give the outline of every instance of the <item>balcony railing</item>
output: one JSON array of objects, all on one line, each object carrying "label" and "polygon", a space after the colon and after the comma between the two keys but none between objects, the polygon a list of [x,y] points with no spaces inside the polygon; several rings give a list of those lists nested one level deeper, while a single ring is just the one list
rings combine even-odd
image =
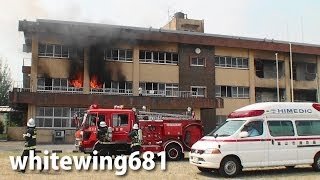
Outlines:
[{"label": "balcony railing", "polygon": [[123,89],[107,88],[94,88],[93,90],[93,87],[90,91],[91,94],[101,94],[116,95],[133,95],[132,89]]},{"label": "balcony railing", "polygon": [[83,92],[83,88],[81,87],[82,88],[73,87],[57,86],[38,86],[37,88],[37,92],[43,92],[60,93],[81,93]]},{"label": "balcony railing", "polygon": [[[169,97],[190,98],[199,98],[204,97],[206,96],[201,94],[197,94],[197,92],[193,91],[178,91],[166,90],[168,91],[162,90],[143,90],[141,96],[163,97]],[[67,93],[84,94],[83,89],[84,88],[66,87],[48,87],[38,86],[37,92],[50,93]],[[132,89],[123,89],[103,88],[96,88],[94,89],[90,89],[90,94],[96,94],[117,95],[121,95],[132,96],[133,94]],[[15,88],[13,89],[17,92],[32,92],[32,88]]]}]

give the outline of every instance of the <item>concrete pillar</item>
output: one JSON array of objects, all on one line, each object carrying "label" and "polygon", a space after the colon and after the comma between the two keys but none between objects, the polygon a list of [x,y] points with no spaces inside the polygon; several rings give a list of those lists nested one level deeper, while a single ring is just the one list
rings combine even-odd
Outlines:
[{"label": "concrete pillar", "polygon": [[28,114],[27,119],[34,118],[35,118],[36,114],[36,106],[31,104],[28,104]]},{"label": "concrete pillar", "polygon": [[286,100],[287,102],[291,102],[291,92],[290,77],[290,58],[287,56],[284,57],[285,69],[285,94]]},{"label": "concrete pillar", "polygon": [[133,49],[133,94],[134,96],[138,96],[139,94],[138,90],[139,86],[140,76],[140,72],[139,67],[140,69],[139,60],[139,47],[137,46],[136,45]]},{"label": "concrete pillar", "polygon": [[39,59],[38,58],[38,36],[34,35],[32,37],[32,53],[31,66],[30,83],[31,92],[36,92],[37,90],[37,83],[38,67],[38,63]]},{"label": "concrete pillar", "polygon": [[83,91],[85,94],[89,94],[90,92],[90,85],[89,68],[89,48],[87,47],[85,48],[84,49],[84,59],[83,76]]},{"label": "concrete pillar", "polygon": [[253,50],[249,50],[248,56],[249,56],[249,84],[250,84],[249,88],[249,92],[250,104],[252,104],[256,102],[255,97],[255,79],[256,75],[255,74],[254,57],[254,52]]}]

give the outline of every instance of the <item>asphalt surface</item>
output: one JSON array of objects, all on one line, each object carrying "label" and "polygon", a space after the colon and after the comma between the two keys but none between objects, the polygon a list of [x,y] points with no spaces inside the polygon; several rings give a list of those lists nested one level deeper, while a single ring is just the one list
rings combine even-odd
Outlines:
[{"label": "asphalt surface", "polygon": [[[46,150],[50,151],[55,150],[60,150],[64,153],[69,153],[75,150],[74,144],[37,144],[37,150],[41,150],[42,151]],[[24,146],[24,141],[2,141],[4,142],[0,142],[0,152],[19,152],[23,150]]]},{"label": "asphalt surface", "polygon": [[[7,156],[7,154],[12,154],[12,152],[22,152],[24,144],[22,141],[9,141],[5,142],[0,142],[0,167],[6,168],[0,171],[0,180],[2,176],[6,179],[68,179],[68,180],[76,178],[77,179],[105,179],[106,175],[112,179],[122,178],[114,176],[114,171],[108,172],[98,172],[94,171],[74,172],[63,171],[58,173],[49,171],[49,172],[40,173],[36,172],[30,172],[26,174],[20,174],[11,170]],[[177,179],[225,179],[216,172],[204,173],[200,172],[196,167],[190,164],[186,152],[186,157],[184,160],[177,162],[167,162],[167,170],[163,171],[159,170],[159,161],[157,164],[158,169],[150,172],[144,171],[131,171],[128,176],[121,177],[127,179]],[[309,166],[302,166],[289,170],[283,167],[261,168],[256,168],[246,169],[235,179],[285,179],[283,180],[300,179],[307,180],[320,179],[320,173],[315,171]],[[41,144],[37,145],[37,149],[42,151],[47,150],[51,151],[54,150],[60,150],[64,153],[72,152],[75,148],[73,144]]]}]

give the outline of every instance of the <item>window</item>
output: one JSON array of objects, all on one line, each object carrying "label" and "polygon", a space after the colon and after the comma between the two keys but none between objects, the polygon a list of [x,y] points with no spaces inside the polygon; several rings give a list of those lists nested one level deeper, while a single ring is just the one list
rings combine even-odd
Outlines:
[{"label": "window", "polygon": [[122,82],[114,81],[110,81],[112,82],[108,82],[104,84],[104,86],[103,90],[108,93],[123,94],[132,94],[132,82],[128,81],[120,81]]},{"label": "window", "polygon": [[38,47],[38,53],[39,57],[45,57],[62,58],[69,58],[69,48],[63,45],[51,44],[44,44],[40,43]]},{"label": "window", "polygon": [[40,91],[47,92],[45,91],[63,92],[73,92],[78,91],[76,92],[82,91],[82,88],[78,88],[76,89],[70,85],[69,86],[68,79],[62,78],[48,78],[38,77],[37,82],[37,90]]},{"label": "window", "polygon": [[220,86],[221,90],[220,89],[221,95],[220,97],[232,97],[231,92],[231,87],[229,86]]},{"label": "window", "polygon": [[205,58],[199,57],[192,57],[191,60],[191,64],[189,65],[194,66],[205,66]]},{"label": "window", "polygon": [[249,137],[259,136],[263,134],[263,122],[261,121],[254,121],[247,123],[241,131],[247,131],[249,135]]},{"label": "window", "polygon": [[112,117],[113,125],[114,127],[119,126],[124,126],[128,125],[128,114],[113,114]]},{"label": "window", "polygon": [[49,128],[55,127],[66,128],[75,127],[75,125],[73,121],[73,116],[75,112],[83,111],[86,109],[84,108],[78,108],[58,107],[37,107],[36,110],[36,115],[35,119],[37,128],[38,127],[44,127]]},{"label": "window", "polygon": [[163,64],[178,64],[178,55],[179,54],[170,52],[166,52],[148,51],[143,50],[139,51],[139,61],[142,62],[152,63]]},{"label": "window", "polygon": [[128,61],[132,62],[133,56],[133,50],[131,49],[105,49],[104,54],[104,58],[105,60],[114,61]]},{"label": "window", "polygon": [[179,93],[178,95],[179,88],[178,84],[168,84],[164,83],[148,82],[141,82],[139,85],[140,88],[141,86],[144,95],[151,96],[159,96],[174,97],[178,97]]},{"label": "window", "polygon": [[247,87],[232,87],[232,98],[249,98],[249,88]]},{"label": "window", "polygon": [[218,67],[224,67],[241,68],[248,68],[248,58],[238,57],[222,56],[215,56],[215,66]]},{"label": "window", "polygon": [[240,98],[249,98],[249,87],[241,87],[223,86],[216,86],[216,97],[223,97]]},{"label": "window", "polygon": [[297,128],[297,132],[299,136],[309,136],[320,135],[320,121],[317,121],[306,120],[302,121],[296,121],[295,123]]},{"label": "window", "polygon": [[215,129],[210,133],[209,132],[208,136],[213,136],[218,135],[218,137],[225,137],[233,135],[245,122],[244,120],[236,120],[232,121],[227,121],[220,126]]},{"label": "window", "polygon": [[215,91],[216,97],[221,97],[221,86],[215,86]]},{"label": "window", "polygon": [[293,125],[291,121],[268,121],[269,133],[270,131],[271,136],[277,137],[278,136],[294,136],[294,132]]},{"label": "window", "polygon": [[216,115],[216,126],[219,126],[226,122],[227,116],[223,115]]},{"label": "window", "polygon": [[195,97],[205,97],[206,95],[206,87],[204,86],[191,86],[192,96]]}]

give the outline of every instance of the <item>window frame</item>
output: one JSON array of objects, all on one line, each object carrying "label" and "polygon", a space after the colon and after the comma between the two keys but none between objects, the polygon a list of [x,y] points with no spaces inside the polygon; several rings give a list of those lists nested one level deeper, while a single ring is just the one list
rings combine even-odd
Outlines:
[{"label": "window frame", "polygon": [[[190,56],[190,66],[197,67],[206,67],[206,58],[205,57],[195,56]],[[199,59],[203,59],[203,64],[200,64],[199,66]],[[196,59],[197,63],[198,64],[193,64],[193,59]]]},{"label": "window frame", "polygon": [[[38,43],[38,57],[41,58],[46,58],[63,59],[69,59],[70,55],[70,48],[65,45],[61,44],[42,43],[41,43]],[[52,53],[50,52],[51,53],[46,52],[48,51],[48,46],[52,46]],[[43,46],[44,46],[44,52],[40,52],[40,47]],[[59,47],[60,47],[60,53],[56,53],[56,48]],[[64,53],[65,47],[67,50],[67,54]]]},{"label": "window frame", "polygon": [[[105,48],[104,51],[104,60],[107,61],[126,62],[133,62],[133,49],[129,49],[115,48]],[[120,52],[123,51],[124,51],[124,57],[120,56]],[[117,56],[114,57],[113,54],[114,51],[117,51]],[[130,54],[127,52],[131,52],[131,57],[127,55]]]},{"label": "window frame", "polygon": [[[190,86],[190,90],[192,93],[192,97],[207,97],[207,87],[205,86]],[[204,93],[204,95],[200,95],[198,94],[199,90],[199,89],[203,89]],[[195,88],[198,90],[196,91],[192,91],[192,89],[193,89]],[[193,93],[196,92],[196,94]]]},{"label": "window frame", "polygon": [[[312,127],[315,126],[311,123],[316,122],[320,124],[320,120],[295,120],[295,124],[298,137],[299,136],[320,136],[320,130],[318,134],[312,134],[312,129],[313,131]],[[301,130],[298,125],[298,123],[299,123],[301,122],[309,122],[310,125],[309,126],[310,130],[311,128],[311,133],[307,134],[298,134],[302,131]]]},{"label": "window frame", "polygon": [[[245,57],[227,56],[225,56],[215,55],[215,67],[226,68],[243,69],[249,69],[249,58]],[[229,60],[230,62],[230,63],[228,62]],[[233,63],[234,61],[235,63],[235,64]]]},{"label": "window frame", "polygon": [[[278,120],[274,119],[276,120],[268,120],[267,123],[268,131],[270,135],[270,136],[275,137],[292,137],[296,136],[296,132],[293,121],[291,120]],[[292,128],[293,134],[291,135],[285,134],[287,135],[273,135],[271,129],[270,130],[270,125],[269,123],[271,122],[280,122],[280,126],[282,127],[282,123],[285,122],[290,122],[292,126]],[[281,128],[281,132],[284,132],[284,128]]]}]

